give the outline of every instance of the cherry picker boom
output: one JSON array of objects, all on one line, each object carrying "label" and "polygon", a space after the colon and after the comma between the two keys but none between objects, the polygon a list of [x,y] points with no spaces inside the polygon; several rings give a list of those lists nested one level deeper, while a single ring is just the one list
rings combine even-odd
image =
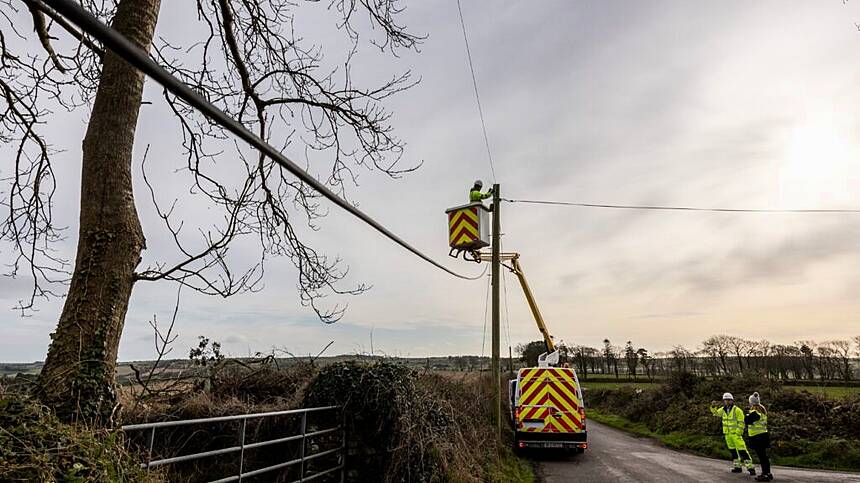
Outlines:
[{"label": "cherry picker boom", "polygon": [[[559,361],[559,352],[547,327],[521,266],[519,253],[503,253],[499,251],[498,194],[498,184],[494,188],[492,253],[480,252],[482,248],[490,246],[488,228],[490,210],[479,201],[445,210],[448,216],[450,256],[457,257],[462,253],[464,259],[480,263],[486,261],[492,264],[493,272],[493,316],[493,367],[491,371],[495,386],[499,381],[497,341],[498,319],[498,269],[502,265],[516,275],[545,344],[547,350],[538,357],[538,366],[518,369],[516,378],[509,381],[510,420],[514,428],[514,449],[531,448],[561,448],[582,453],[588,446],[587,441],[586,420],[582,392],[575,370],[569,367],[555,367]],[[497,399],[494,403],[494,419],[498,425],[499,404]],[[496,385],[494,399],[500,396]]]},{"label": "cherry picker boom", "polygon": [[[547,367],[558,363],[559,355],[551,334],[550,334],[524,273],[519,261],[520,253],[500,253],[499,257],[501,262],[509,261],[510,265],[501,264],[506,268],[516,275],[535,321],[539,331],[543,337],[546,348],[546,352],[540,355],[538,359],[538,363],[539,367]],[[488,254],[476,252],[475,260],[479,262],[489,258]]]},{"label": "cherry picker boom", "polygon": [[[499,253],[499,259],[503,266],[516,275],[547,349],[538,358],[538,367],[519,369],[516,379],[509,380],[509,397],[511,422],[514,427],[514,450],[525,448],[562,448],[582,453],[587,447],[586,419],[581,388],[575,370],[568,367],[555,367],[559,361],[559,352],[547,327],[519,261],[519,253]],[[485,253],[475,252],[474,257],[479,263],[488,257]]]}]

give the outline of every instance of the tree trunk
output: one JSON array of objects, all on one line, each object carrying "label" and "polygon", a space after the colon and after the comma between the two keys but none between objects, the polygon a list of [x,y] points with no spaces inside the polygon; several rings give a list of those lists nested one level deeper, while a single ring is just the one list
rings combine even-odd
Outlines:
[{"label": "tree trunk", "polygon": [[[144,75],[109,51],[104,59],[100,81],[83,145],[80,223],[75,266],[69,290],[39,381],[41,399],[66,421],[81,420],[97,424],[107,424],[115,406],[115,371],[118,347],[134,282],[134,271],[139,262],[145,241],[134,203],[131,166],[134,138],[142,98]],[[121,0],[111,25],[137,46],[148,51],[151,45],[161,0]]]}]

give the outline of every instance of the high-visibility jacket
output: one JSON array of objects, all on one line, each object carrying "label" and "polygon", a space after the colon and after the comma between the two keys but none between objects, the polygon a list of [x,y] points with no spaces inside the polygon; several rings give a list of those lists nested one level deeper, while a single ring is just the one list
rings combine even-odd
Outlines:
[{"label": "high-visibility jacket", "polygon": [[470,202],[475,202],[492,197],[492,194],[488,193],[483,193],[478,189],[472,189],[469,194],[469,198]]},{"label": "high-visibility jacket", "polygon": [[756,409],[750,409],[750,414],[755,413],[759,415],[759,419],[755,421],[748,425],[748,433],[750,437],[752,437],[764,433],[768,433],[767,422],[767,415],[765,411],[760,412]]},{"label": "high-visibility jacket", "polygon": [[744,416],[743,410],[737,406],[733,405],[727,410],[724,406],[719,408],[711,407],[710,410],[713,415],[722,418],[722,424],[723,434],[728,435],[743,435],[745,427]]}]

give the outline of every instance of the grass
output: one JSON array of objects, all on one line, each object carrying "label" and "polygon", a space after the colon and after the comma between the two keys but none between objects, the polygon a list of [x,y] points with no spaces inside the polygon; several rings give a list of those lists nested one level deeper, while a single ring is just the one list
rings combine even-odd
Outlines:
[{"label": "grass", "polygon": [[507,447],[500,455],[498,465],[490,469],[488,474],[490,481],[502,483],[534,483],[536,480],[534,470],[529,462],[513,454]]},{"label": "grass", "polygon": [[860,387],[825,386],[784,386],[784,390],[805,391],[815,394],[818,394],[833,398],[846,398],[850,396],[855,396],[860,395]]},{"label": "grass", "polygon": [[[822,395],[832,398],[838,398],[840,399],[860,395],[860,387],[832,386],[824,386],[805,385],[801,386],[784,386],[784,390],[802,391],[806,391],[810,393]],[[659,383],[644,381],[592,382],[585,380],[579,380],[584,389],[596,390],[605,389],[619,389],[625,387],[631,387],[641,389],[645,389],[654,387]]]},{"label": "grass", "polygon": [[645,389],[645,388],[654,387],[656,383],[645,381],[632,381],[628,382],[624,381],[614,382],[589,382],[584,380],[580,380],[581,386],[585,389],[591,389],[595,390],[602,389],[618,389],[624,387],[629,387]]}]

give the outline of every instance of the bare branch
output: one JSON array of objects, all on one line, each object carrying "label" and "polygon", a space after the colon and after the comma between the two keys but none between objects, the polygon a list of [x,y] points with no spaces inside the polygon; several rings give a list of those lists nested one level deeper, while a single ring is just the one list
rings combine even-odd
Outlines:
[{"label": "bare branch", "polygon": [[57,69],[65,74],[66,70],[61,64],[51,44],[51,38],[49,35],[44,14],[35,3],[29,0],[24,0],[30,11],[33,19],[34,29],[42,46]]},{"label": "bare branch", "polygon": [[[282,0],[196,0],[197,21],[203,35],[187,47],[160,38],[152,48],[152,56],[165,68],[270,143],[287,150],[299,145],[309,170],[319,171],[330,187],[345,197],[358,182],[358,168],[397,178],[420,167],[420,163],[405,165],[402,160],[404,143],[392,133],[391,116],[381,103],[419,82],[407,70],[375,86],[361,88],[353,78],[352,61],[360,45],[358,31],[370,30],[366,40],[392,55],[401,49],[417,49],[424,37],[411,34],[395,20],[403,8],[398,0],[334,0],[322,5],[351,42],[343,60],[327,66],[322,47],[303,39],[294,28],[295,3]],[[161,190],[146,171],[146,154],[140,169],[153,206],[172,243],[172,253],[156,253],[135,275],[135,281],[169,280],[202,293],[223,296],[260,289],[266,259],[283,255],[295,265],[301,301],[327,323],[342,318],[346,306],[321,307],[325,295],[355,295],[370,289],[364,284],[341,288],[348,273],[338,257],[320,253],[306,243],[307,233],[318,230],[317,221],[327,214],[314,190],[284,174],[272,160],[235,143],[228,133],[165,91],[163,100],[174,114],[182,139],[183,168],[175,174],[188,176],[190,194],[223,215],[213,226],[192,223],[174,210],[180,200],[165,202],[157,195]],[[9,53],[3,35],[7,31],[23,37],[10,18],[0,11],[9,28],[0,28],[0,66],[4,73],[0,87],[0,140],[19,147],[14,173],[3,180],[12,186],[1,202],[9,215],[0,227],[0,239],[12,242],[18,256],[9,273],[13,276],[27,266],[34,281],[31,299],[21,303],[22,308],[31,308],[36,298],[57,295],[51,287],[68,279],[67,263],[49,248],[62,237],[62,229],[54,226],[51,210],[55,182],[50,162],[53,150],[39,132],[40,121],[48,114],[44,99],[66,110],[89,104],[98,83],[103,49],[38,0],[24,0],[30,11],[42,50],[35,56]],[[258,241],[261,253],[259,262],[237,268],[229,256],[230,247],[243,237]],[[103,20],[110,20],[116,6],[112,0],[82,0],[83,6]],[[238,162],[239,170],[215,167],[224,156]],[[19,2],[0,0],[0,4],[14,11]],[[52,38],[50,28],[56,24],[62,41]],[[70,38],[75,49],[67,53]]]}]

